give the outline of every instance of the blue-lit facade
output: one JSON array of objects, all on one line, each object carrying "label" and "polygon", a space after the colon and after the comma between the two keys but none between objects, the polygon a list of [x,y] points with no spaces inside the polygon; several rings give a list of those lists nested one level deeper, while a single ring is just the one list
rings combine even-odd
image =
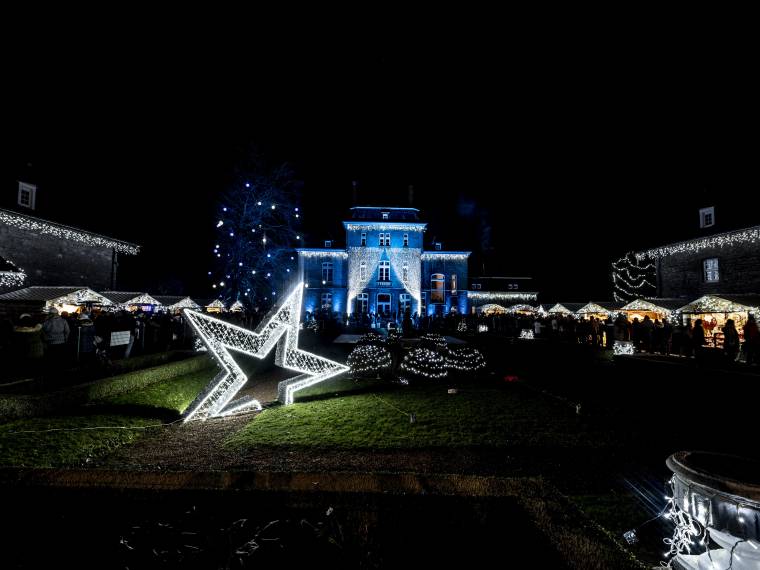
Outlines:
[{"label": "blue-lit facade", "polygon": [[467,293],[469,251],[442,251],[440,243],[425,248],[424,234],[428,224],[419,221],[417,208],[356,207],[351,209],[351,220],[343,222],[346,237],[344,247],[337,247],[331,242],[325,242],[325,248],[298,248],[300,277],[307,286],[304,294],[303,311],[313,313],[323,309],[336,313],[353,315],[364,314],[400,318],[408,308],[411,314],[441,315],[456,312],[464,314],[468,312]]}]

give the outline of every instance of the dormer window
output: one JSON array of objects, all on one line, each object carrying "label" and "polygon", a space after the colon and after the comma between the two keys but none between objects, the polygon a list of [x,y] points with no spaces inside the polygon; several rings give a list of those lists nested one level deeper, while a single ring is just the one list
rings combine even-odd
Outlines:
[{"label": "dormer window", "polygon": [[711,227],[715,225],[715,216],[714,207],[709,207],[700,209],[700,228],[706,228]]},{"label": "dormer window", "polygon": [[410,234],[407,233],[403,234],[403,245],[404,247],[408,247],[409,245],[409,235]]},{"label": "dormer window", "polygon": [[325,240],[324,245],[325,248],[331,248],[332,246],[332,241],[330,240]]},{"label": "dormer window", "polygon": [[18,205],[34,210],[36,201],[36,186],[34,185],[23,182],[19,182],[18,193]]},{"label": "dormer window", "polygon": [[364,247],[367,245],[367,233],[365,232],[361,232],[361,246]]},{"label": "dormer window", "polygon": [[389,212],[382,212],[382,220],[388,220],[389,218]]}]

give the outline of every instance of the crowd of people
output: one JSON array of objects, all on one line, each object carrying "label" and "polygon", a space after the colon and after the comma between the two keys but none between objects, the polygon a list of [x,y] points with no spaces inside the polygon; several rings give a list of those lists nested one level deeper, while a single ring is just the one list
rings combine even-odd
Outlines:
[{"label": "crowd of people", "polygon": [[[42,369],[50,372],[75,366],[103,365],[113,360],[191,346],[191,334],[184,317],[180,314],[131,312],[123,310],[114,312],[84,310],[78,313],[59,312],[54,308],[44,315],[21,314],[15,321],[8,318],[0,319],[0,354],[9,369],[24,370],[34,373]],[[112,333],[127,332],[118,339]]]},{"label": "crowd of people", "polygon": [[[686,318],[684,322],[670,322],[667,318],[653,319],[648,316],[630,319],[623,312],[616,317],[599,318],[595,316],[580,319],[573,315],[515,313],[460,315],[455,313],[418,316],[407,313],[403,315],[364,314],[345,317],[343,323],[348,330],[361,331],[376,328],[401,329],[405,335],[432,332],[452,334],[467,332],[489,332],[510,337],[519,337],[529,330],[534,338],[552,339],[612,349],[615,341],[631,341],[636,352],[703,358],[707,349],[718,347],[715,341],[720,336],[722,343],[719,347],[726,361],[733,362],[741,359],[750,364],[760,363],[760,336],[755,318],[751,314],[740,334],[733,320],[728,319],[723,327],[719,327],[715,319],[705,322],[699,319]],[[306,323],[315,329],[326,328],[328,322],[336,320],[335,316],[318,313],[306,315]]]}]

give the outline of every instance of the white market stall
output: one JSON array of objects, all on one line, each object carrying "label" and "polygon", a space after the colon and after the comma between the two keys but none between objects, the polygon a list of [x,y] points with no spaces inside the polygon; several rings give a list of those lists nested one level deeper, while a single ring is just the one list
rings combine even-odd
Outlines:
[{"label": "white market stall", "polygon": [[743,342],[743,328],[748,319],[749,315],[754,315],[756,319],[760,316],[760,295],[704,295],[703,296],[677,309],[684,320],[689,320],[693,324],[697,319],[702,320],[705,333],[705,339],[707,343],[717,347],[722,347],[723,341],[722,329],[728,319],[732,319],[739,334],[740,338]]}]

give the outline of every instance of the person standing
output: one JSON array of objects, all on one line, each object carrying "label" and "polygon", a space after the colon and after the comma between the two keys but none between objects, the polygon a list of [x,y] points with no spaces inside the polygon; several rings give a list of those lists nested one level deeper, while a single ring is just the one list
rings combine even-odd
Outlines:
[{"label": "person standing", "polygon": [[737,357],[739,349],[739,336],[734,323],[733,319],[728,319],[723,329],[724,339],[723,350],[727,360],[729,363],[733,363]]},{"label": "person standing", "polygon": [[760,333],[754,315],[750,315],[743,329],[744,335],[744,348],[746,356],[746,363],[749,365],[755,363],[758,358],[758,351],[760,348]]},{"label": "person standing", "polygon": [[60,316],[57,309],[53,308],[49,317],[42,326],[43,336],[46,345],[47,361],[49,367],[51,371],[57,368],[62,368],[65,359],[66,345],[70,333],[70,329],[67,321]]},{"label": "person standing", "polygon": [[694,354],[696,359],[701,361],[704,355],[705,333],[701,319],[697,319],[694,324],[692,335],[692,343],[694,350]]},{"label": "person standing", "polygon": [[44,353],[44,344],[42,336],[42,325],[35,323],[30,314],[25,313],[20,316],[18,325],[14,326],[11,339],[11,351],[18,363],[24,366],[30,366],[36,369],[36,364],[41,361]]}]

